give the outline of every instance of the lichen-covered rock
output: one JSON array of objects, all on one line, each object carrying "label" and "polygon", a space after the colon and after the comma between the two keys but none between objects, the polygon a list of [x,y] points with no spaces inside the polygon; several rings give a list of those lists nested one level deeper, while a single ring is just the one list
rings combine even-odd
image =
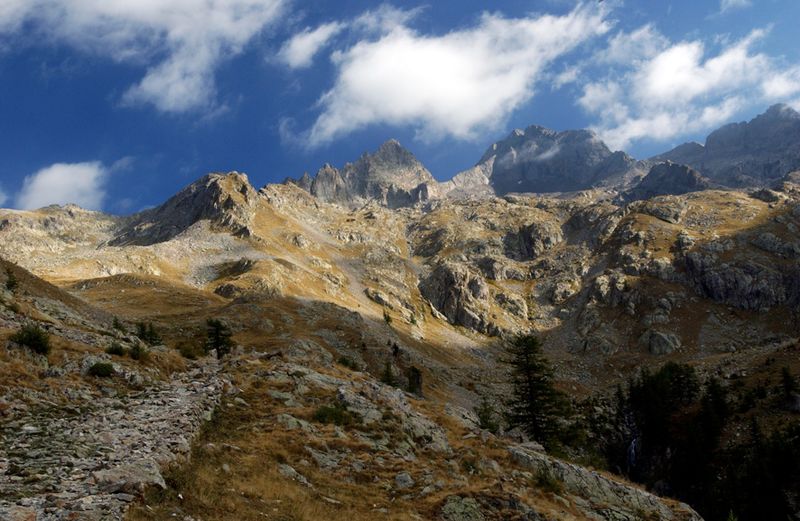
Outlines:
[{"label": "lichen-covered rock", "polygon": [[486,519],[482,512],[478,503],[474,498],[468,497],[463,497],[455,495],[446,498],[445,502],[441,510],[441,519],[444,521],[483,521]]}]

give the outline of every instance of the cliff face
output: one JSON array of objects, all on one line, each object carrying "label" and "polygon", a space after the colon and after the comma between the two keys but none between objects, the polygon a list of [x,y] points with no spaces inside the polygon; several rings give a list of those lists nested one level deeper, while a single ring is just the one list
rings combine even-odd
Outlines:
[{"label": "cliff face", "polygon": [[669,160],[691,166],[714,181],[731,187],[758,186],[767,186],[789,173],[800,168],[800,114],[787,105],[779,104],[771,107],[764,113],[748,122],[728,124],[709,134],[704,145],[693,143],[685,144],[652,159],[656,161]]}]

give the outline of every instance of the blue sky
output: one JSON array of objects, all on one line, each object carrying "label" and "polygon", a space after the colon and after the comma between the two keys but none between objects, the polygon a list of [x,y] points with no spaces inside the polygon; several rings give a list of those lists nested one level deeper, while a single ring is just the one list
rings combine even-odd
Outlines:
[{"label": "blue sky", "polygon": [[800,6],[797,0],[620,1],[578,2],[563,0],[500,1],[489,4],[472,0],[380,3],[359,1],[219,0],[0,0],[0,205],[25,209],[66,201],[115,213],[129,213],[160,202],[207,171],[243,170],[257,186],[314,171],[327,161],[339,166],[392,137],[401,140],[440,180],[474,164],[488,145],[515,129],[537,123],[557,130],[592,127],[611,145],[643,158],[688,140],[698,140],[723,123],[748,119],[779,101],[800,108],[800,46],[796,45]]}]

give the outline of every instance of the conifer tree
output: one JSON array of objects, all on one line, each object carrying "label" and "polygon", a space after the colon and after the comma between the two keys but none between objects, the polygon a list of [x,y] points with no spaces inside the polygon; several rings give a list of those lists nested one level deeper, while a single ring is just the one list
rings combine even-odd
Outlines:
[{"label": "conifer tree", "polygon": [[523,335],[511,342],[508,351],[510,357],[508,361],[512,368],[512,389],[511,396],[507,404],[508,410],[508,422],[511,427],[521,427],[530,437],[546,446],[551,445],[558,440],[560,419],[567,414],[568,404],[565,396],[553,386],[553,371],[542,353],[542,345],[537,337],[530,335]]}]

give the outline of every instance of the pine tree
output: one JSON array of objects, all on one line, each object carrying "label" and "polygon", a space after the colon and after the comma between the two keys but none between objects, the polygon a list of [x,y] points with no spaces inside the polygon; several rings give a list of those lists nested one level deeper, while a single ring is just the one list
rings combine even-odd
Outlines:
[{"label": "pine tree", "polygon": [[216,350],[218,360],[227,354],[229,354],[233,346],[232,333],[229,327],[219,319],[207,319],[207,332],[206,351]]},{"label": "pine tree", "polygon": [[560,419],[566,415],[568,408],[565,396],[554,387],[552,369],[542,353],[542,344],[536,336],[525,335],[517,338],[510,345],[508,351],[510,358],[508,362],[512,367],[512,389],[511,396],[507,404],[508,410],[508,422],[511,427],[520,427],[535,440],[547,446],[558,441]]}]

